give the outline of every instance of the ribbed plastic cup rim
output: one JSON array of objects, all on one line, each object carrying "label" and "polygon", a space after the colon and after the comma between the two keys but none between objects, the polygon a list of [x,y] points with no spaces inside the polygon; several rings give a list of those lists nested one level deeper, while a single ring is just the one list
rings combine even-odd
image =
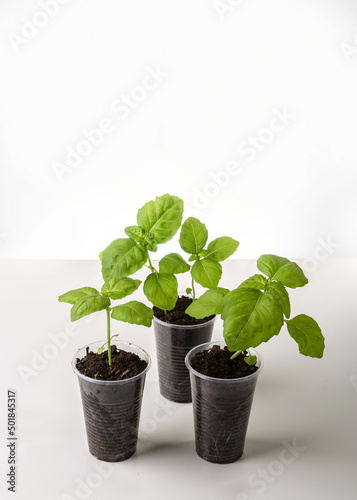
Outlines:
[{"label": "ribbed plastic cup rim", "polygon": [[[141,359],[144,359],[147,363],[147,367],[140,373],[130,378],[122,380],[100,380],[94,379],[83,374],[76,368],[76,363],[78,356],[79,352],[83,349],[89,347],[89,351],[95,345],[98,347],[104,343],[99,341],[87,344],[77,350],[72,359],[71,365],[74,372],[77,376],[87,381],[95,384],[104,385],[121,385],[127,383],[132,382],[142,377],[147,373],[151,366],[151,358],[147,352],[142,348],[133,343],[121,341],[111,341],[111,345],[115,345],[123,350],[131,346],[139,350],[142,355]],[[134,353],[138,355],[140,353]]]},{"label": "ribbed plastic cup rim", "polygon": [[163,321],[153,316],[154,322],[155,322],[163,326],[165,326],[169,328],[171,327],[172,328],[185,330],[190,329],[198,329],[203,328],[209,325],[215,321],[216,319],[216,314],[212,319],[206,322],[194,325],[184,325],[169,323]]},{"label": "ribbed plastic cup rim", "polygon": [[245,382],[255,378],[259,375],[264,365],[263,360],[259,353],[254,349],[250,348],[249,350],[253,355],[257,356],[257,360],[258,368],[255,372],[248,376],[231,379],[226,379],[213,377],[205,375],[195,370],[190,364],[190,360],[197,352],[201,352],[205,350],[208,350],[215,345],[219,345],[221,348],[226,346],[226,343],[223,341],[212,341],[210,342],[201,344],[191,349],[188,353],[185,358],[185,363],[188,370],[196,376],[201,378],[207,380],[213,381],[219,383],[236,383]]}]

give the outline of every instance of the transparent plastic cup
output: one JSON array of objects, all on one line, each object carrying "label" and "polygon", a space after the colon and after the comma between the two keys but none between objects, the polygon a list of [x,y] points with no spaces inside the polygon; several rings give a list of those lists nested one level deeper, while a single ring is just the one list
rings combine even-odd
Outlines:
[{"label": "transparent plastic cup", "polygon": [[219,345],[222,349],[226,344],[220,340],[200,345],[192,349],[187,355],[185,361],[191,377],[191,382],[194,418],[196,452],[203,459],[209,462],[223,464],[232,463],[239,459],[243,454],[247,429],[256,383],[263,366],[263,362],[259,354],[254,349],[249,350],[257,357],[258,370],[249,376],[233,379],[222,379],[206,376],[193,369],[190,364],[191,359],[197,353],[211,348],[215,345]]},{"label": "transparent plastic cup", "polygon": [[185,364],[185,358],[187,354],[193,347],[211,340],[215,317],[208,321],[197,325],[177,325],[164,322],[154,316],[154,326],[160,389],[162,396],[171,401],[179,403],[190,403],[192,400],[191,395],[190,376]]},{"label": "transparent plastic cup", "polygon": [[76,352],[72,361],[72,368],[78,378],[82,400],[89,451],[97,459],[109,462],[123,461],[132,456],[136,451],[142,398],[146,375],[151,365],[151,359],[147,352],[134,344],[118,341],[112,341],[112,345],[116,346],[118,350],[122,350],[134,353],[147,362],[147,367],[143,372],[129,379],[114,381],[96,380],[80,373],[76,367],[77,358],[85,357],[87,348],[95,353],[104,342],[96,342],[87,345]]}]

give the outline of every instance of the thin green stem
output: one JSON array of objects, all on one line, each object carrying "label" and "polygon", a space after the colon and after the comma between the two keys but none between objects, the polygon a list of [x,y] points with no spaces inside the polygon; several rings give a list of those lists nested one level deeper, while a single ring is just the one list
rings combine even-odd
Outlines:
[{"label": "thin green stem", "polygon": [[111,349],[110,324],[110,309],[109,306],[106,310],[107,314],[107,335],[108,353],[108,358],[109,366],[113,365],[112,364],[111,355]]},{"label": "thin green stem", "polygon": [[192,276],[192,290],[193,302],[195,299],[195,290],[194,283],[194,279]]},{"label": "thin green stem", "polygon": [[153,265],[152,264],[149,254],[148,255],[149,269],[153,272],[157,272]]},{"label": "thin green stem", "polygon": [[230,360],[234,360],[242,351],[236,351],[230,358]]}]

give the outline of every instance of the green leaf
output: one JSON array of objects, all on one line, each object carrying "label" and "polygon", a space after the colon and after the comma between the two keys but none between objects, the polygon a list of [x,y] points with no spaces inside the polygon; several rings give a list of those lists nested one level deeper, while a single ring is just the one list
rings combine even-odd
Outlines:
[{"label": "green leaf", "polygon": [[137,222],[140,227],[144,229],[147,233],[151,233],[159,244],[167,242],[175,235],[181,224],[184,207],[183,201],[177,197],[167,194],[156,198],[155,201],[150,201],[140,208],[137,215]]},{"label": "green leaf", "polygon": [[283,324],[283,314],[279,303],[269,294],[264,294],[259,290],[251,288],[235,289],[223,298],[221,305],[221,316],[224,322],[223,324],[224,330],[223,334],[228,348],[232,352],[245,350],[251,347],[256,347],[263,342],[267,342],[271,337],[279,333]]},{"label": "green leaf", "polygon": [[162,258],[159,263],[159,267],[160,273],[164,273],[175,274],[184,273],[190,270],[190,266],[186,262],[179,254],[175,253],[171,253]]},{"label": "green leaf", "polygon": [[144,265],[147,259],[147,253],[143,248],[129,238],[121,238],[113,241],[103,252],[102,265],[102,274],[105,282],[109,281],[112,278],[118,279],[124,277],[126,277],[134,273]]},{"label": "green leaf", "polygon": [[[199,260],[200,256],[197,254],[193,254],[189,257],[188,261],[189,259],[189,262],[195,261]],[[202,253],[201,251],[200,255]]]},{"label": "green leaf", "polygon": [[108,308],[110,305],[110,301],[108,297],[104,297],[98,294],[99,295],[87,295],[78,299],[73,306],[71,310],[71,321],[75,321],[83,317],[98,311]]},{"label": "green leaf", "polygon": [[111,315],[113,319],[133,324],[142,325],[149,327],[151,326],[153,316],[153,312],[151,308],[140,302],[136,301],[130,301],[130,302],[113,307]]},{"label": "green leaf", "polygon": [[104,251],[101,251],[99,254],[99,258],[102,263],[102,261]]},{"label": "green leaf", "polygon": [[290,304],[289,295],[283,284],[276,282],[270,282],[265,292],[272,294],[279,303],[281,307],[286,318],[289,318],[291,310]]},{"label": "green leaf", "polygon": [[196,263],[192,266],[191,273],[194,280],[201,285],[206,288],[216,288],[220,280],[222,273],[222,268],[218,261],[210,258],[205,258],[195,262]]},{"label": "green leaf", "polygon": [[175,275],[166,273],[156,273],[154,272],[147,277],[144,283],[143,290],[146,296],[151,303],[157,307],[164,310],[170,310],[174,308],[177,300],[178,294],[177,290],[178,284]]},{"label": "green leaf", "polygon": [[300,353],[307,356],[318,358],[322,358],[325,346],[324,341],[324,337],[318,324],[314,319],[304,314],[300,314],[290,320],[286,320],[288,330],[290,335],[298,344]]},{"label": "green leaf", "polygon": [[256,274],[242,282],[239,286],[238,289],[245,288],[252,288],[260,290],[264,290],[265,287],[268,282],[267,278],[259,274]]},{"label": "green leaf", "polygon": [[220,306],[224,296],[229,293],[229,290],[224,288],[217,288],[208,290],[200,297],[196,300],[192,302],[190,306],[186,309],[186,313],[195,318],[204,318],[216,314],[220,314],[221,310]]},{"label": "green leaf", "polygon": [[147,232],[142,228],[137,226],[129,226],[125,228],[125,232],[130,239],[142,245],[146,249],[150,251],[157,252],[157,243],[155,237],[151,233]]},{"label": "green leaf", "polygon": [[186,293],[187,295],[191,295],[192,291],[192,288],[186,288]]},{"label": "green leaf", "polygon": [[105,349],[105,346],[102,346],[98,348],[97,353],[97,354],[101,354]]},{"label": "green leaf", "polygon": [[301,268],[296,263],[292,262],[285,258],[273,255],[262,255],[258,260],[258,269],[267,275],[273,280],[281,282],[284,285],[290,288],[302,287],[308,283],[308,281]]},{"label": "green leaf", "polygon": [[257,262],[257,266],[259,270],[265,274],[271,279],[275,273],[283,266],[291,261],[285,258],[270,254],[267,254],[260,256]]},{"label": "green leaf", "polygon": [[109,296],[110,299],[116,300],[121,299],[129,295],[135,291],[140,286],[141,282],[140,280],[135,280],[128,277],[117,279],[113,278],[103,285],[101,292],[104,295]]},{"label": "green leaf", "polygon": [[223,261],[233,254],[237,249],[239,245],[239,242],[229,237],[224,236],[216,239],[212,241],[208,244],[207,249],[204,256],[209,257],[218,261]]},{"label": "green leaf", "polygon": [[71,304],[74,304],[78,299],[91,295],[98,295],[99,293],[95,288],[89,287],[82,287],[65,293],[59,296],[59,299],[58,297],[59,302],[63,302]]},{"label": "green leaf", "polygon": [[207,241],[208,237],[208,232],[205,225],[198,220],[199,219],[193,217],[189,217],[183,224],[181,230],[179,241],[182,249],[186,252],[190,254],[198,254],[204,247]]},{"label": "green leaf", "polygon": [[251,366],[255,365],[257,361],[257,357],[253,355],[249,355],[249,356],[244,358],[245,363]]}]

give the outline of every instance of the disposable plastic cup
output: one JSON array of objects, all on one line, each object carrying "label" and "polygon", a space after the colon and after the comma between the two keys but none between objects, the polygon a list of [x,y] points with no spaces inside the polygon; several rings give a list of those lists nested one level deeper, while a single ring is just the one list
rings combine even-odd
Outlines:
[{"label": "disposable plastic cup", "polygon": [[90,351],[96,352],[103,342],[96,342],[87,345],[76,352],[72,361],[72,367],[78,378],[83,408],[89,451],[97,459],[109,462],[123,461],[132,456],[136,451],[142,399],[146,375],[151,365],[151,360],[147,352],[133,344],[114,340],[111,345],[116,345],[117,349],[137,354],[139,358],[147,362],[147,367],[139,374],[129,379],[114,381],[97,380],[81,374],[76,367],[77,358],[81,359],[86,356],[87,346]]},{"label": "disposable plastic cup", "polygon": [[247,430],[256,383],[263,366],[263,362],[259,354],[252,349],[249,351],[257,357],[258,370],[249,376],[232,379],[223,379],[206,376],[198,372],[192,368],[190,362],[196,353],[212,348],[215,344],[223,348],[226,342],[215,341],[200,345],[192,349],[187,355],[185,361],[190,374],[194,417],[195,439],[196,452],[202,459],[214,463],[225,464],[234,462],[240,458],[243,454]]},{"label": "disposable plastic cup", "polygon": [[183,403],[188,403],[192,401],[191,395],[190,376],[185,364],[185,358],[187,354],[193,347],[211,340],[215,317],[208,321],[197,325],[177,325],[164,322],[154,316],[154,327],[156,346],[160,390],[161,394],[167,399],[174,402]]}]

